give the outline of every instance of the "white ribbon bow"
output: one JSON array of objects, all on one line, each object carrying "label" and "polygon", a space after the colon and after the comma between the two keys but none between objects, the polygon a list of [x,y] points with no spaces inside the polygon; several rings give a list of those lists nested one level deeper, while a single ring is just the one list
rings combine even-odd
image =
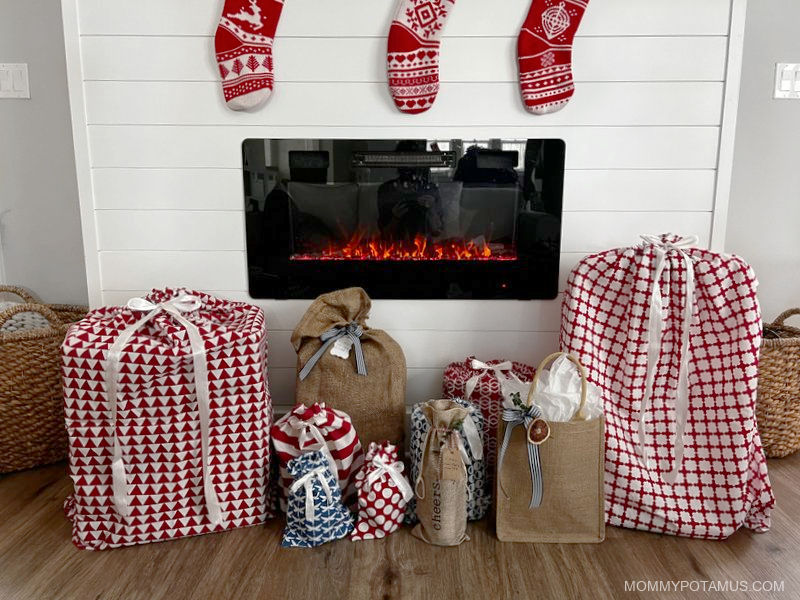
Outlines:
[{"label": "white ribbon bow", "polygon": [[[288,418],[288,422],[289,426],[298,432],[298,448],[301,453],[313,450],[318,450],[322,452],[329,464],[334,477],[338,479],[338,466],[329,449],[325,439],[318,427],[324,424],[327,418],[324,413],[319,413],[308,420],[302,419],[294,415]],[[306,445],[312,438],[317,443],[307,447]]]},{"label": "white ribbon bow", "polygon": [[314,500],[313,495],[313,483],[315,479],[319,481],[327,499],[328,505],[333,502],[332,491],[326,477],[327,468],[324,466],[320,466],[307,473],[293,483],[289,490],[294,493],[302,487],[305,488],[305,514],[306,520],[313,523],[316,517]]},{"label": "white ribbon bow", "polygon": [[663,341],[663,300],[661,292],[661,277],[666,265],[668,253],[674,251],[679,253],[685,267],[686,285],[681,333],[681,356],[675,402],[675,424],[674,463],[672,471],[662,476],[664,482],[671,484],[675,482],[682,464],[684,452],[684,435],[688,418],[689,406],[689,386],[688,381],[689,359],[689,348],[695,293],[695,276],[694,267],[691,257],[683,250],[698,243],[698,238],[694,236],[680,239],[674,242],[664,242],[659,236],[643,235],[642,239],[654,246],[656,258],[653,287],[650,300],[648,324],[648,360],[644,395],[642,399],[638,429],[639,437],[640,463],[647,468],[649,460],[645,443],[645,416],[650,407],[655,379]]},{"label": "white ribbon bow", "polygon": [[385,476],[389,476],[400,492],[404,501],[407,502],[413,497],[414,493],[408,481],[402,474],[404,466],[400,460],[393,463],[386,463],[381,456],[377,456],[371,461],[375,468],[371,471],[367,477],[367,484],[370,489],[374,484]]},{"label": "white ribbon bow", "polygon": [[222,523],[222,514],[221,507],[211,481],[209,469],[209,420],[210,416],[209,401],[208,371],[204,341],[197,327],[182,315],[198,309],[202,304],[199,298],[188,294],[184,294],[179,297],[160,304],[154,304],[142,298],[132,298],[126,306],[132,311],[147,312],[145,316],[123,330],[109,349],[104,374],[107,401],[110,408],[113,431],[112,480],[113,500],[116,512],[122,516],[127,517],[131,514],[130,504],[132,500],[128,494],[124,459],[116,428],[118,380],[122,351],[136,332],[149,321],[162,312],[168,313],[186,330],[192,351],[194,367],[196,396],[197,400],[201,434],[202,466],[204,494],[209,521],[215,525]]},{"label": "white ribbon bow", "polygon": [[511,361],[505,361],[495,365],[490,365],[474,358],[471,363],[472,370],[480,370],[480,372],[469,379],[465,385],[465,400],[469,400],[471,397],[480,379],[487,373],[492,372],[499,381],[501,374],[507,379],[506,373],[512,370],[513,365]]}]

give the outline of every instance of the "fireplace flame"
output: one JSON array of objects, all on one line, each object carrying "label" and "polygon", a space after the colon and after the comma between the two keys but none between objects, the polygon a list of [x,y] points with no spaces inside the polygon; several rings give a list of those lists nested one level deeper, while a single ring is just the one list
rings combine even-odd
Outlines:
[{"label": "fireplace flame", "polygon": [[292,260],[453,260],[461,261],[472,260],[514,260],[518,257],[512,247],[504,244],[489,244],[482,237],[474,240],[452,239],[437,241],[431,240],[420,234],[409,240],[399,240],[376,238],[367,238],[361,233],[356,233],[349,240],[337,243],[333,242],[319,252],[292,255]]}]

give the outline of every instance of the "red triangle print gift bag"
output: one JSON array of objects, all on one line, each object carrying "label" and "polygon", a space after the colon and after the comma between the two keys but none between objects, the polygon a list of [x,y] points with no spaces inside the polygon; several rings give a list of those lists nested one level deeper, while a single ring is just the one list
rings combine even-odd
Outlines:
[{"label": "red triangle print gift bag", "polygon": [[561,348],[579,357],[589,372],[589,379],[602,390],[606,420],[605,502],[607,524],[695,538],[724,539],[743,526],[758,531],[768,531],[774,499],[754,415],[761,327],[754,272],[741,258],[692,247],[697,238],[643,236],[644,242],[638,246],[611,250],[585,257],[570,274],[564,299],[561,332]]},{"label": "red triangle print gift bag", "polygon": [[269,435],[272,411],[267,382],[265,322],[261,309],[244,303],[224,301],[202,293],[168,289],[152,291],[146,298],[133,298],[126,307],[102,307],[71,327],[62,346],[62,374],[66,423],[70,445],[69,471],[75,491],[65,502],[65,510],[73,525],[73,543],[81,548],[102,549],[178,538],[262,523],[268,516],[266,488],[269,465]]}]

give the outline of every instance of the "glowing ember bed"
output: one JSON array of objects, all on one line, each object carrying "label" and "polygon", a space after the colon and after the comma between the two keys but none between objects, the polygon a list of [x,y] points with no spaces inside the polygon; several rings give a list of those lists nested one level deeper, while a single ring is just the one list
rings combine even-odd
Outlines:
[{"label": "glowing ember bed", "polygon": [[518,298],[553,298],[557,295],[564,157],[564,144],[559,140],[248,140],[243,143],[248,267],[250,292],[254,298],[311,298],[333,289],[354,285],[364,287],[373,298]]}]

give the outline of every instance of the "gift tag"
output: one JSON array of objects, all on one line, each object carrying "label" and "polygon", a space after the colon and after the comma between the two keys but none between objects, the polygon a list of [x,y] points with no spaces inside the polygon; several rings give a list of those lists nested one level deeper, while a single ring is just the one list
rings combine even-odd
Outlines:
[{"label": "gift tag", "polygon": [[350,352],[354,343],[353,339],[349,337],[343,337],[336,340],[333,345],[330,352],[331,355],[344,359],[348,359],[350,355]]},{"label": "gift tag", "polygon": [[459,449],[446,442],[441,448],[441,480],[453,480],[457,481],[464,478],[464,469],[462,460],[460,454]]}]

